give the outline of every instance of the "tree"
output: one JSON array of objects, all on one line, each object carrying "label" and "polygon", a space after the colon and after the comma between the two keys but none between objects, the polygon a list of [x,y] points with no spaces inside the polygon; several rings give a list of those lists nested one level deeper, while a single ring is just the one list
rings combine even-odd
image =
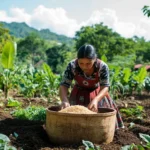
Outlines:
[{"label": "tree", "polygon": [[144,6],[142,9],[142,10],[145,16],[146,14],[148,18],[149,16],[150,18],[150,6]]},{"label": "tree", "polygon": [[64,70],[67,64],[74,56],[74,51],[69,47],[65,44],[61,44],[63,45],[57,45],[52,47],[46,50],[48,51],[46,51],[47,57],[47,62],[49,66],[51,66],[53,72],[58,73],[62,73]]},{"label": "tree", "polygon": [[1,53],[3,48],[5,44],[8,40],[12,40],[14,38],[12,37],[11,36],[9,33],[9,30],[5,28],[4,28],[2,24],[0,24],[0,53]]},{"label": "tree", "polygon": [[5,98],[7,98],[8,94],[8,91],[10,87],[11,83],[11,72],[14,68],[14,63],[16,52],[16,45],[15,43],[11,41],[7,41],[4,46],[3,49],[2,53],[1,62],[3,69],[2,75],[2,79],[4,87]]},{"label": "tree", "polygon": [[30,34],[30,35],[25,38],[20,40],[18,43],[18,60],[23,62],[27,62],[28,61],[32,63],[34,65],[40,61],[41,60],[46,61],[46,56],[45,51],[47,48],[47,47],[44,40],[41,39],[37,34],[33,33]]},{"label": "tree", "polygon": [[135,42],[135,50],[137,58],[136,56],[136,62],[137,64],[141,64],[144,63],[149,62],[150,58],[150,52],[149,54],[150,48],[150,42],[145,40],[144,37],[140,37],[140,38],[136,36],[134,36],[133,39]]},{"label": "tree", "polygon": [[77,49],[82,45],[87,43],[90,44],[94,45],[95,48],[99,58],[105,54],[108,59],[108,61],[112,60],[113,56],[120,55],[127,55],[131,53],[135,53],[134,50],[134,44],[135,42],[131,39],[126,39],[120,36],[118,33],[114,32],[106,26],[103,25],[103,23],[99,23],[101,24],[97,24],[90,26],[83,27],[79,30],[81,31],[76,32],[75,41],[76,39],[76,47]]}]

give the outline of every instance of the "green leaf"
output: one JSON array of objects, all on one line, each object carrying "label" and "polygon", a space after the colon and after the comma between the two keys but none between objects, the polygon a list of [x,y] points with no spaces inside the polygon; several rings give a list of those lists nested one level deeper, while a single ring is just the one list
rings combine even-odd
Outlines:
[{"label": "green leaf", "polygon": [[145,146],[146,148],[150,149],[150,143],[146,143],[148,144]]},{"label": "green leaf", "polygon": [[133,128],[135,124],[134,122],[131,122],[129,128]]},{"label": "green leaf", "polygon": [[128,145],[121,147],[121,150],[129,150],[130,146],[131,145]]},{"label": "green leaf", "polygon": [[8,101],[7,106],[10,107],[14,107],[21,106],[21,103],[19,101],[15,100],[14,100],[10,98],[9,100],[8,98]]},{"label": "green leaf", "polygon": [[9,41],[7,41],[5,45],[4,46],[4,47],[2,51],[2,58],[1,56],[2,66],[6,69],[13,69],[14,65],[14,60],[16,51],[15,48],[16,47],[13,42]]},{"label": "green leaf", "polygon": [[150,143],[150,136],[146,134],[139,133],[140,138],[142,138],[145,142]]},{"label": "green leaf", "polygon": [[92,142],[88,141],[82,140],[82,143],[86,146],[86,150],[88,147],[88,150],[91,148],[94,149],[94,144]]},{"label": "green leaf", "polygon": [[18,135],[15,131],[13,134],[16,139],[18,136]]},{"label": "green leaf", "polygon": [[133,142],[131,145],[127,145],[123,147],[121,147],[121,150],[135,150],[133,149],[141,150],[145,150],[143,146],[139,145],[135,145]]},{"label": "green leaf", "polygon": [[35,106],[29,106],[25,109],[21,109],[23,108],[17,110],[13,112],[12,113],[13,116],[19,119],[34,120],[36,120],[45,121],[46,117],[46,109],[44,107],[40,107],[39,105],[39,107]]},{"label": "green leaf", "polygon": [[43,65],[43,69],[45,73],[46,73],[48,78],[51,85],[54,86],[54,84],[56,77],[53,73],[50,67],[51,66],[48,66],[45,62]]},{"label": "green leaf", "polygon": [[106,55],[102,55],[101,60],[104,60],[102,61],[107,62],[107,59]]},{"label": "green leaf", "polygon": [[137,145],[138,150],[145,150],[143,146],[139,145]]},{"label": "green leaf", "polygon": [[7,146],[6,150],[18,150],[13,146]]},{"label": "green leaf", "polygon": [[0,140],[3,140],[5,142],[10,142],[9,138],[5,135],[4,134],[0,134]]},{"label": "green leaf", "polygon": [[131,75],[131,69],[129,68],[124,68],[123,73],[124,76],[123,79],[125,82],[126,83],[128,83]]}]

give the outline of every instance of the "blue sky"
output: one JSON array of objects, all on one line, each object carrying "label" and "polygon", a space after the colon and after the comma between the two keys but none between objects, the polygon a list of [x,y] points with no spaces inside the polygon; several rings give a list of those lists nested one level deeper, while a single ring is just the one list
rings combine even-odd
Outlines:
[{"label": "blue sky", "polygon": [[84,26],[102,22],[110,28],[122,35],[124,37],[131,37],[135,35],[140,37],[144,36],[146,40],[150,40],[150,19],[143,15],[141,8],[145,5],[150,6],[150,0],[6,0],[1,3],[0,8],[0,21],[4,21],[9,23],[12,22],[26,22],[30,26],[40,30],[41,29],[47,28],[54,32],[59,34],[63,34],[70,37],[74,36],[76,31],[80,30],[81,27]]}]

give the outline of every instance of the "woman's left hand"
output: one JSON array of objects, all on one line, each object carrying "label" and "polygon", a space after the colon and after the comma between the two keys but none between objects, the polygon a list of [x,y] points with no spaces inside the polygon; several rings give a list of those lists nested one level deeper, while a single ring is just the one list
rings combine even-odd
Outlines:
[{"label": "woman's left hand", "polygon": [[98,112],[98,100],[96,99],[94,99],[89,103],[88,108],[89,109],[94,112]]}]

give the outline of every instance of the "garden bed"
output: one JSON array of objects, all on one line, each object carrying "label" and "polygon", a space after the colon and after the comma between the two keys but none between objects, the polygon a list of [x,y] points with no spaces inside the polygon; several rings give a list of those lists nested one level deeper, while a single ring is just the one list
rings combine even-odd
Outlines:
[{"label": "garden bed", "polygon": [[[45,123],[41,121],[35,121],[23,120],[17,119],[13,117],[12,116],[10,112],[12,112],[13,108],[7,107],[4,107],[0,108],[0,133],[7,135],[10,139],[11,140],[11,144],[17,148],[19,150],[23,149],[24,150],[68,150],[85,149],[85,147],[81,142],[77,145],[65,145],[57,146],[59,145],[54,145],[50,142],[46,133],[42,125]],[[139,119],[133,116],[128,117],[123,114],[122,114],[125,125],[125,128],[123,129],[116,130],[113,142],[107,145],[103,144],[99,145],[102,150],[120,150],[122,146],[129,145],[133,143],[136,144],[140,144],[142,140],[139,137],[139,133],[143,133],[148,134],[150,135],[150,95],[146,94],[148,95],[139,96],[135,96],[131,98],[126,98],[125,100],[121,101],[122,100],[117,101],[118,107],[119,109],[123,107],[124,103],[127,108],[129,107],[133,107],[137,104],[143,106],[145,111],[144,114],[145,114],[143,119]],[[32,99],[20,98],[18,96],[18,101],[20,101],[24,104],[22,105],[25,109],[29,104],[32,105],[38,105],[43,106],[46,108],[53,104],[51,104],[39,98]],[[129,128],[131,122],[135,125],[131,128]]]}]

